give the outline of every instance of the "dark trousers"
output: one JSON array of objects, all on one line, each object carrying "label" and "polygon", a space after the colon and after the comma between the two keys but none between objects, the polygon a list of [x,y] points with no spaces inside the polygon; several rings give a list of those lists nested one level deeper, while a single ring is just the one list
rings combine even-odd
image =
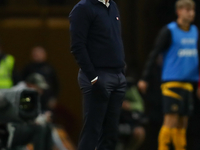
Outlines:
[{"label": "dark trousers", "polygon": [[78,150],[95,150],[95,148],[98,150],[114,150],[117,141],[118,135],[118,125],[120,113],[122,102],[125,94],[126,84],[126,80],[124,75],[120,72],[117,73],[113,71],[109,70],[99,70],[97,71],[99,79],[93,86],[87,78],[84,73],[80,70],[78,80],[79,78],[79,84],[83,94],[83,99],[84,119],[84,123],[79,143]]}]

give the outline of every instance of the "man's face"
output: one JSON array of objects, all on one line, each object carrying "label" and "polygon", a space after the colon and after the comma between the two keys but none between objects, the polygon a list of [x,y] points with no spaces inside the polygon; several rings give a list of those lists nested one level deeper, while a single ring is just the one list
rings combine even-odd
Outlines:
[{"label": "man's face", "polygon": [[180,18],[185,22],[192,23],[194,21],[195,17],[195,8],[193,7],[182,7],[184,8],[179,8],[177,11],[178,17]]}]

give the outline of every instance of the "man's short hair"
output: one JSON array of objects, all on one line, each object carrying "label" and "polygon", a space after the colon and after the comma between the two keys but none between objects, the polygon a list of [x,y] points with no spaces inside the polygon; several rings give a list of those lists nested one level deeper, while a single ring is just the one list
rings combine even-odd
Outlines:
[{"label": "man's short hair", "polygon": [[176,3],[176,9],[178,9],[188,7],[195,7],[196,4],[195,3],[193,0],[178,0]]}]

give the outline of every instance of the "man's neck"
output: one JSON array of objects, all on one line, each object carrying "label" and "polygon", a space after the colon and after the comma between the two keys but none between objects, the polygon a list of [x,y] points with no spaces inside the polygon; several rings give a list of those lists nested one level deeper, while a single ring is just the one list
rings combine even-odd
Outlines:
[{"label": "man's neck", "polygon": [[109,1],[110,0],[105,0],[105,3],[108,3]]},{"label": "man's neck", "polygon": [[183,19],[177,19],[177,22],[180,28],[185,31],[189,31],[190,27],[190,23],[182,20]]}]

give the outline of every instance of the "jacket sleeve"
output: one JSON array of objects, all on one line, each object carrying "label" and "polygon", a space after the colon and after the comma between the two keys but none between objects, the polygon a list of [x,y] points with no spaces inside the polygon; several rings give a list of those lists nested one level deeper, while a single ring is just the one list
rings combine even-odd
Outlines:
[{"label": "jacket sleeve", "polygon": [[145,68],[142,75],[142,80],[149,81],[151,71],[153,67],[155,61],[159,54],[165,51],[170,47],[171,43],[171,31],[165,26],[160,32],[157,38],[153,51],[151,52],[149,57],[145,66]]},{"label": "jacket sleeve", "polygon": [[97,75],[94,68],[93,64],[88,53],[87,46],[87,42],[88,34],[90,29],[91,23],[92,25],[93,15],[91,9],[86,6],[80,4],[76,6],[75,7],[72,11],[69,16],[70,21],[70,25],[71,43],[71,51],[75,58],[79,66],[86,75],[89,80],[92,81]]}]

